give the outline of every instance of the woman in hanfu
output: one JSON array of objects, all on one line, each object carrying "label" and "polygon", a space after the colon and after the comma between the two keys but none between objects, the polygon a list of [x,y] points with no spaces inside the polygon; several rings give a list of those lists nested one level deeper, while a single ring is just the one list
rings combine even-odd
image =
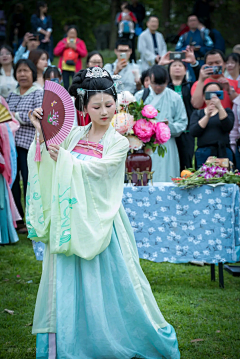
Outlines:
[{"label": "woman in hanfu", "polygon": [[[147,359],[160,358],[176,359],[180,358],[176,334],[173,327],[165,321],[157,305],[148,282],[140,266],[138,254],[132,229],[121,202],[122,201],[126,156],[130,146],[127,139],[119,134],[110,124],[116,109],[117,93],[112,79],[106,70],[90,68],[92,69],[82,70],[74,77],[69,93],[76,98],[75,107],[82,111],[82,105],[93,121],[87,126],[74,128],[61,146],[51,145],[48,153],[43,143],[41,150],[42,162],[34,162],[36,147],[35,140],[31,146],[28,157],[29,173],[29,183],[27,197],[27,224],[30,238],[45,243],[42,275],[37,297],[33,325],[33,334],[37,334],[37,358],[80,359],[129,359],[134,357]],[[38,119],[41,120],[42,109],[35,109],[31,116],[31,121],[40,133],[40,140],[43,141]]]}]

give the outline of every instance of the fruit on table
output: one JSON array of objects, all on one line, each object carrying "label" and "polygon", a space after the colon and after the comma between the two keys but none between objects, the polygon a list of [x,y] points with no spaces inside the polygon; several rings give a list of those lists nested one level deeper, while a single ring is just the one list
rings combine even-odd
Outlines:
[{"label": "fruit on table", "polygon": [[188,170],[183,170],[181,173],[181,177],[183,178],[187,178],[191,176],[192,174],[192,172]]}]

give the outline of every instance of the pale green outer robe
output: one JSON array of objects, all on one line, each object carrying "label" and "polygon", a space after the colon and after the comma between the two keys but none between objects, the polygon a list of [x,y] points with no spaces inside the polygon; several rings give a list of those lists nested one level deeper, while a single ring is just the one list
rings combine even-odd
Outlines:
[{"label": "pale green outer robe", "polygon": [[137,295],[155,329],[166,327],[168,323],[164,319],[158,307],[148,282],[140,266],[138,253],[133,232],[129,220],[121,203],[122,199],[126,157],[129,146],[127,139],[116,132],[112,125],[108,129],[103,143],[104,147],[102,160],[97,158],[90,161],[84,161],[78,160],[70,153],[81,138],[83,138],[90,125],[83,127],[77,127],[72,130],[69,136],[61,146],[57,162],[53,161],[46,150],[45,145],[41,145],[42,159],[41,163],[34,162],[34,158],[36,146],[34,141],[29,149],[28,160],[29,176],[28,182],[26,219],[30,238],[39,241],[46,243],[43,264],[43,271],[38,293],[33,324],[33,334],[40,333],[56,332],[56,289],[58,285],[56,281],[56,254],[63,253],[68,256],[74,254],[89,261],[106,249],[110,242],[114,223],[124,259]]},{"label": "pale green outer robe", "polygon": [[[158,156],[157,151],[151,155],[152,159],[152,171],[154,171],[153,178],[153,182],[171,182],[171,178],[174,178],[180,176],[180,164],[178,151],[175,139],[177,137],[186,129],[188,121],[184,104],[181,97],[177,93],[167,87],[161,94],[157,95],[155,94],[150,85],[150,92],[144,103],[152,105],[161,112],[157,116],[157,122],[168,120],[171,133],[171,138],[165,145],[167,149],[167,152],[163,158]],[[143,94],[143,89],[135,94],[136,100],[140,102]]]}]

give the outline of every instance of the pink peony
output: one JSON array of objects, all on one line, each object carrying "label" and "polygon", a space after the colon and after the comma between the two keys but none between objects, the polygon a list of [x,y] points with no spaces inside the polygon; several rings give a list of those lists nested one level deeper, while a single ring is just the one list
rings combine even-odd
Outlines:
[{"label": "pink peony", "polygon": [[168,125],[167,125],[163,122],[159,122],[155,124],[156,128],[156,139],[155,143],[162,144],[166,143],[171,137],[171,135],[170,130]]},{"label": "pink peony", "polygon": [[137,121],[136,121],[133,127],[134,134],[142,141],[145,143],[149,142],[151,139],[151,138],[155,133],[155,124],[151,123],[153,122],[148,121],[145,119],[141,119]]},{"label": "pink peony", "polygon": [[144,117],[146,117],[150,119],[154,118],[158,115],[158,111],[151,105],[145,105],[141,112]]}]

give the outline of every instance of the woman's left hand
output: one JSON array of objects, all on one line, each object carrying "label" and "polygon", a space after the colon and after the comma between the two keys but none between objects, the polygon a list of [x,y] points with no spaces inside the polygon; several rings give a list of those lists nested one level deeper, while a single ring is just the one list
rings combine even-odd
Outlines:
[{"label": "woman's left hand", "polygon": [[185,53],[185,59],[181,60],[186,63],[191,63],[192,65],[196,64],[196,60],[194,52],[189,45],[188,47],[187,45],[186,50],[181,51]]},{"label": "woman's left hand", "polygon": [[217,109],[221,109],[220,108],[222,105],[220,99],[219,100],[218,96],[215,95],[215,96],[211,98],[211,102],[210,103],[214,105]]},{"label": "woman's left hand", "polygon": [[50,157],[55,161],[57,161],[58,157],[59,149],[60,151],[60,146],[58,145],[53,144],[48,146]]}]

